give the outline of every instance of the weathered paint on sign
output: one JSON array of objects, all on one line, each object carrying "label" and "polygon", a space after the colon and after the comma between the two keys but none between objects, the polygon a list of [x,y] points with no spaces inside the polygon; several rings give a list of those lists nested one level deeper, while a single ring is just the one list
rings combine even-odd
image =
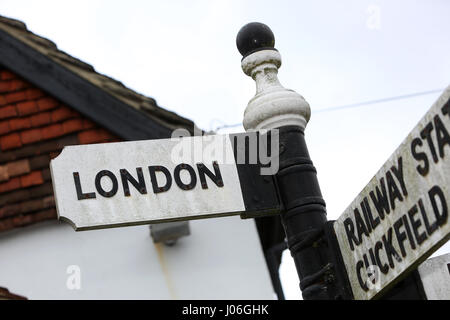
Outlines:
[{"label": "weathered paint on sign", "polygon": [[[59,218],[68,220],[76,230],[81,230],[180,220],[237,214],[246,211],[231,143],[226,135],[205,136],[201,136],[167,139],[87,145],[65,147],[60,155],[51,162],[51,173]],[[200,153],[196,155],[188,151]]]},{"label": "weathered paint on sign", "polygon": [[448,217],[450,205],[450,86],[445,91],[393,154],[333,225],[355,300],[375,298],[401,275],[415,267],[450,238],[450,223]]},{"label": "weathered paint on sign", "polygon": [[448,253],[443,255],[431,258],[422,263],[418,268],[423,287],[428,300],[450,300],[450,253]]}]

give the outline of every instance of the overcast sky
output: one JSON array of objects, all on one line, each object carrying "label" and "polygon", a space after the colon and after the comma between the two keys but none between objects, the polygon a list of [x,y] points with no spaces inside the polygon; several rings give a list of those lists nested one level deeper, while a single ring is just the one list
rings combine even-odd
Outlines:
[{"label": "overcast sky", "polygon": [[[343,1],[210,1],[44,1],[0,0],[0,14],[24,21],[30,30],[55,42],[60,49],[94,66],[96,70],[120,81],[130,88],[156,99],[159,105],[191,119],[201,128],[210,130],[224,124],[241,123],[247,102],[254,95],[255,83],[240,70],[241,57],[235,46],[235,37],[240,28],[248,22],[257,21],[267,24],[275,34],[277,48],[284,62],[278,74],[281,84],[302,94],[312,107],[312,116],[306,131],[307,145],[316,168],[330,219],[336,219],[356,196],[436,100],[439,93],[336,111],[317,112],[325,108],[445,88],[450,82],[449,0]],[[286,296],[295,298],[298,285],[291,264],[282,267],[284,279],[292,279]],[[230,131],[241,132],[243,127],[235,127]]]}]

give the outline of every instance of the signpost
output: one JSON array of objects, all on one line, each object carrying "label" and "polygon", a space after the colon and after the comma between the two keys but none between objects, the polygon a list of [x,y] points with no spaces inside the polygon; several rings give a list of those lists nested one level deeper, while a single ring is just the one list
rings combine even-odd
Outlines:
[{"label": "signpost", "polygon": [[[248,132],[234,135],[205,137],[199,136],[153,141],[142,141],[68,147],[50,164],[59,219],[68,220],[76,230],[82,230],[240,214],[243,218],[280,213],[287,243],[295,262],[300,279],[300,285],[305,299],[328,299],[335,295],[327,280],[333,278],[327,256],[328,249],[323,238],[323,231],[326,221],[325,203],[320,192],[315,169],[309,156],[304,136],[304,130],[310,117],[310,107],[303,97],[294,91],[284,88],[278,81],[277,72],[281,64],[281,54],[274,48],[275,38],[269,27],[260,23],[249,23],[239,31],[236,41],[238,49],[243,56],[241,66],[244,72],[256,81],[256,95],[250,101],[245,111],[243,125]],[[179,157],[175,150],[191,150],[192,145],[196,150],[187,157]],[[206,147],[202,145],[207,138],[213,139]],[[205,154],[209,156],[197,158],[190,155]]]},{"label": "signpost", "polygon": [[60,155],[50,163],[59,218],[69,221],[76,230],[83,230],[241,214],[245,218],[279,213],[286,236],[286,241],[297,268],[303,297],[307,299],[336,299],[341,298],[368,299],[377,298],[398,280],[416,267],[449,239],[450,181],[450,86],[337,221],[327,223],[325,205],[314,168],[306,146],[304,131],[310,117],[310,107],[303,97],[292,90],[285,89],[278,80],[277,73],[281,63],[281,56],[274,46],[275,40],[272,32],[265,24],[251,23],[243,27],[237,36],[237,46],[243,57],[241,64],[243,71],[256,81],[256,94],[250,101],[245,111],[243,124],[248,133],[228,135],[198,136],[179,138],[66,147]]},{"label": "signpost", "polygon": [[450,86],[445,91],[398,148],[333,225],[354,299],[371,299],[379,296],[400,277],[416,267],[450,238],[450,222],[448,218],[450,207]]},{"label": "signpost", "polygon": [[[167,139],[73,146],[65,147],[60,155],[51,162],[51,171],[59,219],[67,220],[77,231],[84,230],[213,217],[241,214],[244,218],[279,212],[280,206],[271,175],[261,174],[261,170],[268,169],[261,163],[263,153],[257,150],[267,150],[262,142],[267,142],[254,132],[245,134],[184,137]],[[264,164],[269,165],[270,159],[266,156]],[[245,158],[246,151],[249,157]]]}]

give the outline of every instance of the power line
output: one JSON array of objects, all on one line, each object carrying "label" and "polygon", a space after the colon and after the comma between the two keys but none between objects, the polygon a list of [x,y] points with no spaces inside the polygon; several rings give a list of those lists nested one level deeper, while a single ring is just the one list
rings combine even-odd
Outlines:
[{"label": "power line", "polygon": [[[433,90],[425,91],[408,94],[379,99],[362,102],[357,103],[338,106],[323,108],[311,111],[314,113],[319,113],[337,111],[346,109],[355,108],[367,105],[374,104],[382,103],[396,100],[400,100],[405,99],[441,92],[446,89],[435,89]],[[221,129],[237,127],[242,125],[242,123],[236,123],[234,124],[226,124],[218,127],[213,131],[221,130]]]},{"label": "power line", "polygon": [[328,112],[358,107],[361,106],[386,102],[397,100],[405,99],[430,94],[444,91],[446,89],[436,89],[432,90],[413,93],[411,94],[396,96],[385,98],[357,103],[326,108],[315,110],[314,113]]}]

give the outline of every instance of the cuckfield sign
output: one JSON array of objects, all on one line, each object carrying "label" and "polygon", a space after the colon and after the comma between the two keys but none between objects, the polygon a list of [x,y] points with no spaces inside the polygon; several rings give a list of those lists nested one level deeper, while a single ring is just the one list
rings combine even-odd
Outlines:
[{"label": "cuckfield sign", "polygon": [[450,205],[450,86],[445,91],[393,154],[334,224],[334,228],[352,291],[355,299],[373,299],[386,290],[403,274],[414,268],[448,240],[450,236],[450,223],[448,218]]},{"label": "cuckfield sign", "polygon": [[273,181],[272,176],[267,175],[276,161],[264,151],[278,144],[272,143],[273,139],[254,133],[200,136],[153,140],[73,146],[65,147],[60,155],[50,162],[51,171],[58,214],[59,218],[68,221],[77,230],[83,230],[213,217],[239,214],[243,217],[252,217],[279,212],[280,206]]}]

